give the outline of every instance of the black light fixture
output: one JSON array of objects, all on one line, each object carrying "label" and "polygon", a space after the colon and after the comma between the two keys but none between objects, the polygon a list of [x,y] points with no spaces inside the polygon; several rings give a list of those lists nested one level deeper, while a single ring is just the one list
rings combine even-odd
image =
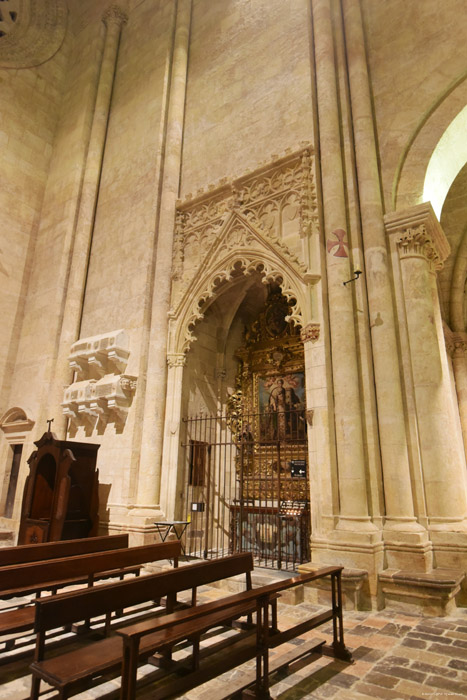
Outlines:
[{"label": "black light fixture", "polygon": [[349,280],[348,280],[345,282],[343,282],[344,287],[345,286],[349,283],[354,281],[357,280],[362,273],[362,271],[358,269],[356,269],[355,268],[354,273],[355,276]]}]

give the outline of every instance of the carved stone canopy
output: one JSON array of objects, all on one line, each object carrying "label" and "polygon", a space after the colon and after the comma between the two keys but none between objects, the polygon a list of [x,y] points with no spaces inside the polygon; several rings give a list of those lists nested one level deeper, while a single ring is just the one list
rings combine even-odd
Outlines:
[{"label": "carved stone canopy", "polygon": [[287,300],[294,300],[288,319],[298,326],[304,326],[311,318],[311,285],[319,281],[319,275],[312,272],[308,256],[309,245],[301,243],[317,229],[317,206],[312,167],[312,150],[307,147],[230,183],[223,181],[220,186],[200,195],[195,201],[190,198],[178,205],[176,227],[169,339],[169,353],[185,353],[195,338],[193,331],[196,322],[203,318],[206,308],[221,291],[224,285],[240,274],[246,275],[259,271],[265,284],[277,282]]}]

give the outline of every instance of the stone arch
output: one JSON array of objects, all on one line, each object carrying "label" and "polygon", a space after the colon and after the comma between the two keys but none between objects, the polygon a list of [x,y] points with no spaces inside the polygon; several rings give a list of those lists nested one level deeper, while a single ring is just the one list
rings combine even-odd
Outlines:
[{"label": "stone arch", "polygon": [[1,418],[0,421],[0,428],[3,432],[7,441],[10,442],[24,442],[27,433],[31,430],[35,423],[34,421],[28,418],[27,411],[20,407],[16,406],[7,410]]},{"label": "stone arch", "polygon": [[[425,181],[430,162],[438,146],[442,153],[443,143],[443,137],[452,125],[453,130],[459,131],[462,119],[455,123],[467,103],[467,73],[459,77],[454,86],[450,85],[446,92],[440,95],[429,112],[424,115],[410,137],[400,159],[394,178],[392,190],[392,205],[394,209],[402,209],[419,204],[426,200]],[[460,167],[447,178],[443,188],[445,197]],[[439,218],[440,210],[439,205],[434,207]]]},{"label": "stone arch", "polygon": [[169,354],[185,354],[195,339],[194,328],[196,322],[204,318],[205,311],[223,291],[226,285],[232,282],[234,278],[243,275],[248,275],[256,271],[261,274],[263,283],[277,282],[286,298],[290,300],[295,299],[294,311],[287,319],[302,328],[311,320],[311,293],[306,293],[307,285],[298,273],[289,265],[280,261],[277,256],[264,250],[252,250],[238,249],[233,251],[200,274],[181,305],[178,313],[171,316],[169,336]]}]

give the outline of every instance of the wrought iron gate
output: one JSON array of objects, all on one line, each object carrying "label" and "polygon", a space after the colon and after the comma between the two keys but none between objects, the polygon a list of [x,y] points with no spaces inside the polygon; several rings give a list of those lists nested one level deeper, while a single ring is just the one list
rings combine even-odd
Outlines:
[{"label": "wrought iron gate", "polygon": [[310,521],[306,426],[303,411],[291,410],[279,414],[261,413],[237,415],[233,425],[232,416],[198,416],[184,419],[185,435],[182,445],[185,449],[185,486],[184,507],[186,519],[191,521],[186,533],[186,554],[194,557],[215,558],[234,552],[251,551],[258,566],[295,570],[298,564],[309,560]]}]

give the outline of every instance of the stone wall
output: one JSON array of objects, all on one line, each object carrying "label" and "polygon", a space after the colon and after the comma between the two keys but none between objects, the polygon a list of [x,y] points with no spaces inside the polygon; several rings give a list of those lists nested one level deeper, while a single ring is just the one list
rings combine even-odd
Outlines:
[{"label": "stone wall", "polygon": [[[362,0],[366,30],[368,57],[371,74],[375,113],[380,150],[382,178],[386,208],[388,212],[395,208],[399,173],[408,148],[423,124],[448,96],[455,86],[466,77],[465,57],[462,48],[467,41],[467,27],[464,21],[465,5],[462,0],[430,0],[422,2],[407,2],[403,0],[393,0],[382,2]],[[399,201],[399,206],[407,206],[421,202],[422,191],[418,191],[418,199]],[[456,112],[449,116],[454,119]]]},{"label": "stone wall", "polygon": [[194,0],[189,63],[181,193],[182,197],[224,177],[236,177],[289,147],[295,149],[302,140],[313,141],[313,128],[311,90],[309,3],[305,0],[256,0],[252,2],[245,0]]},{"label": "stone wall", "polygon": [[[18,343],[21,331],[27,332],[23,319],[25,301],[34,293],[34,285],[29,283],[36,243],[40,247],[40,237],[42,206],[56,133],[69,50],[69,41],[59,53],[47,62],[37,67],[20,69],[10,68],[0,69],[0,89],[2,96],[0,103],[0,169],[1,173],[0,204],[2,223],[0,229],[0,279],[1,283],[0,314],[2,329],[2,341],[0,345],[0,416],[9,408],[8,397],[18,349]],[[21,395],[22,404],[31,405],[30,397]]]}]

